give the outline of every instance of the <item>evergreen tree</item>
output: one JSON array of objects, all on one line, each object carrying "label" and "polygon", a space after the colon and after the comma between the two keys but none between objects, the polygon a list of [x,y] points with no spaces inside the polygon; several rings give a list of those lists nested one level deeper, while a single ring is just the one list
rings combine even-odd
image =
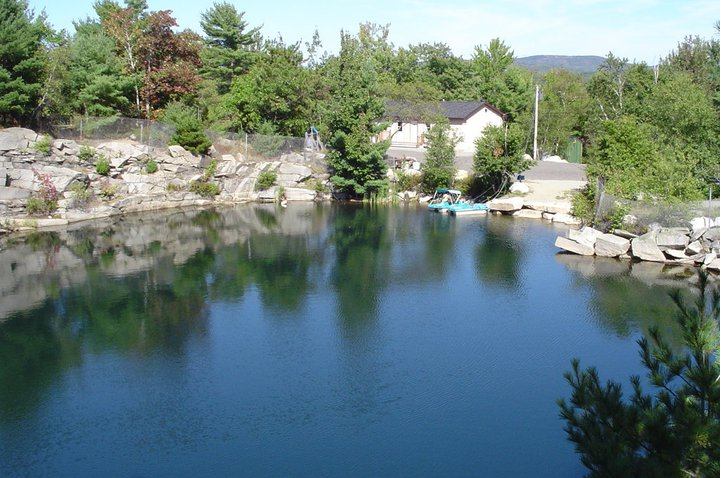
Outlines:
[{"label": "evergreen tree", "polygon": [[26,0],[0,0],[0,125],[28,124],[40,99],[46,64],[42,43],[48,31],[43,18],[35,18],[28,8]]},{"label": "evergreen tree", "polygon": [[384,106],[377,94],[377,80],[372,60],[364,52],[358,39],[342,32],[340,54],[330,66],[330,97],[325,125],[329,131],[330,138],[327,144],[332,149],[326,157],[333,172],[331,181],[336,190],[357,197],[363,197],[373,193],[384,193],[388,186],[385,174],[387,167],[384,156],[389,145],[387,141],[372,143],[370,139],[384,128],[377,121],[382,117]]},{"label": "evergreen tree", "polygon": [[176,130],[170,141],[173,144],[178,144],[194,154],[206,154],[213,143],[203,131],[203,126],[196,113],[195,109],[181,103],[176,102],[168,105],[165,111],[163,119],[166,122],[174,126]]},{"label": "evergreen tree", "polygon": [[68,96],[75,112],[90,116],[109,116],[129,113],[133,89],[133,82],[123,74],[121,60],[114,52],[114,40],[106,34],[98,23],[87,21],[76,24],[76,32],[69,45],[70,56]]},{"label": "evergreen tree", "polygon": [[205,35],[205,47],[201,53],[203,64],[200,74],[205,78],[215,81],[220,95],[228,92],[233,78],[248,72],[254,61],[254,51],[259,50],[261,39],[258,27],[247,31],[248,24],[243,18],[244,12],[238,12],[232,4],[225,2],[213,3],[213,7],[202,13],[200,25]]},{"label": "evergreen tree", "polygon": [[624,399],[621,384],[611,381],[603,385],[595,368],[580,370],[579,360],[574,360],[572,371],[564,375],[572,388],[571,400],[559,399],[560,415],[566,422],[565,430],[569,440],[574,443],[583,463],[589,470],[589,477],[647,477],[670,478],[719,476],[719,300],[717,288],[701,273],[695,303],[690,303],[678,292],[671,295],[678,309],[676,317],[681,330],[683,345],[680,349],[671,345],[657,328],[650,329],[649,337],[638,340],[642,362],[648,373],[648,380],[655,390],[654,395],[644,394],[639,376],[631,377],[633,392],[629,399]]}]

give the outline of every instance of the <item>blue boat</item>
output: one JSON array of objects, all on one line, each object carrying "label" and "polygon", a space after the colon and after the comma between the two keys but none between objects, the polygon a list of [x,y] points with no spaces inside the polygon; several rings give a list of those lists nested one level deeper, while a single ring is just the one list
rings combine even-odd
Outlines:
[{"label": "blue boat", "polygon": [[460,191],[451,189],[437,189],[427,207],[429,210],[441,212],[447,212],[449,207],[459,203],[462,194]]}]

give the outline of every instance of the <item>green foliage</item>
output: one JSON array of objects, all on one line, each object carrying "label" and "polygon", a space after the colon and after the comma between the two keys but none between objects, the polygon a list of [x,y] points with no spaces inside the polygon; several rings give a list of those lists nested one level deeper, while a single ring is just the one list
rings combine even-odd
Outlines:
[{"label": "green foliage", "polygon": [[627,206],[620,204],[616,204],[614,208],[610,212],[607,217],[608,223],[609,223],[608,230],[612,231],[616,229],[624,229],[625,227],[624,217],[629,213],[629,209]]},{"label": "green foliage", "polygon": [[543,99],[539,106],[538,139],[538,145],[540,150],[547,154],[564,155],[571,137],[582,135],[590,106],[590,98],[584,84],[581,75],[562,70],[552,70],[544,76],[542,85]]},{"label": "green foliage", "polygon": [[51,151],[52,143],[50,137],[47,135],[42,135],[36,142],[33,147],[36,151],[44,155],[49,155]]},{"label": "green foliage", "polygon": [[582,190],[574,194],[571,199],[572,208],[571,209],[571,214],[575,217],[579,219],[585,224],[592,224],[595,216],[596,198],[596,189],[589,183],[587,183]]},{"label": "green foliage", "polygon": [[217,161],[213,159],[205,170],[201,178],[195,181],[190,184],[190,191],[198,194],[203,197],[212,198],[220,193],[220,188],[217,184],[210,182],[211,178],[214,176],[217,166]]},{"label": "green foliage", "polygon": [[657,128],[647,123],[643,123],[632,117],[625,116],[618,119],[603,122],[589,161],[588,172],[591,177],[600,177],[604,180],[606,192],[627,199],[651,198],[664,200],[683,199],[702,199],[702,178],[696,177],[694,161],[689,161],[683,150],[675,149],[662,143],[663,136]]},{"label": "green foliage", "polygon": [[384,155],[390,143],[386,142],[372,143],[370,138],[382,130],[382,126],[375,122],[383,114],[383,104],[376,95],[377,79],[371,60],[362,48],[359,40],[343,33],[341,37],[341,51],[337,60],[330,69],[331,100],[326,116],[326,124],[331,136],[327,143],[331,150],[326,157],[333,172],[331,181],[336,191],[359,197],[365,196],[375,192],[386,191],[388,186],[385,174],[387,168]]},{"label": "green foliage", "polygon": [[498,38],[493,38],[486,49],[477,45],[471,62],[473,74],[467,81],[470,87],[465,100],[474,101],[482,99],[488,102],[507,114],[507,120],[515,121],[532,107],[533,101],[533,89],[531,73],[526,70],[512,66],[514,54],[510,47]]},{"label": "green foliage", "polygon": [[269,188],[274,185],[277,179],[277,175],[275,171],[264,171],[259,174],[255,186],[256,191],[260,191],[265,190]]},{"label": "green foliage", "polygon": [[80,149],[78,155],[78,159],[82,162],[90,162],[91,159],[94,158],[95,154],[95,150],[89,146],[83,145]]},{"label": "green foliage", "polygon": [[243,131],[260,133],[260,126],[265,123],[272,123],[274,130],[281,135],[290,136],[302,136],[307,129],[313,116],[313,103],[318,92],[316,88],[310,71],[303,67],[303,57],[298,45],[286,45],[279,41],[271,41],[264,45],[264,55],[260,57],[247,74],[235,78],[228,98],[229,106],[235,117],[235,128]]},{"label": "green foliage", "polygon": [[46,59],[43,52],[43,43],[49,31],[42,17],[35,19],[29,10],[25,0],[0,0],[0,125],[28,124],[32,118],[32,114],[40,99]]},{"label": "green foliage", "polygon": [[638,341],[643,365],[647,371],[648,381],[656,393],[643,393],[640,377],[631,377],[632,393],[628,399],[624,398],[621,384],[611,381],[603,384],[595,367],[581,370],[578,359],[572,361],[572,371],[564,375],[572,389],[570,400],[559,399],[560,416],[566,422],[565,429],[568,439],[574,443],[583,463],[589,470],[589,477],[629,476],[652,477],[719,476],[719,292],[705,274],[699,274],[699,291],[691,304],[678,291],[671,296],[677,308],[676,318],[681,330],[682,348],[672,347],[658,328],[651,328],[648,335]]},{"label": "green foliage", "polygon": [[208,136],[204,133],[202,122],[198,119],[197,109],[176,102],[169,105],[165,112],[163,119],[177,129],[170,140],[171,144],[177,144],[189,151],[195,154],[206,154],[212,145],[212,143]]},{"label": "green foliage", "polygon": [[214,197],[220,193],[220,189],[218,185],[214,183],[201,181],[194,181],[190,186],[190,191],[198,194],[203,197],[210,198]]},{"label": "green foliage", "polygon": [[417,191],[421,185],[422,176],[417,174],[409,174],[402,171],[396,171],[396,180],[397,178],[396,189],[399,191]]},{"label": "green foliage", "polygon": [[100,155],[96,163],[95,168],[96,172],[101,175],[104,176],[108,175],[110,171],[110,163],[104,155]]},{"label": "green foliage", "polygon": [[438,188],[448,188],[452,186],[455,177],[456,169],[454,164],[455,156],[455,146],[462,138],[455,137],[447,121],[440,121],[433,126],[426,136],[428,147],[426,154],[426,161],[423,168],[422,177],[422,182],[423,190],[427,192],[431,192]]},{"label": "green foliage", "polygon": [[214,81],[220,94],[224,94],[229,91],[232,79],[246,74],[255,60],[255,52],[260,42],[259,28],[247,30],[248,25],[244,18],[244,12],[238,12],[234,6],[227,2],[218,2],[201,14],[200,24],[204,34],[205,47],[201,52],[203,65],[200,70],[203,77]]},{"label": "green foliage", "polygon": [[505,127],[488,126],[484,131],[483,136],[477,139],[475,143],[476,148],[473,159],[474,168],[486,189],[489,196],[505,192],[510,186],[510,180],[520,173],[526,170],[533,164],[532,160],[524,159],[524,148],[525,132],[517,123],[512,123]]},{"label": "green foliage", "polygon": [[91,191],[88,189],[86,184],[79,182],[74,182],[70,188],[71,195],[71,199],[73,207],[81,209],[87,206],[90,200],[91,196]]},{"label": "green foliage", "polygon": [[71,113],[78,113],[87,116],[113,116],[119,113],[132,114],[131,105],[134,80],[124,74],[121,59],[114,53],[115,43],[113,38],[106,34],[98,23],[86,21],[76,24],[76,33],[67,47],[69,57],[67,77],[60,93],[63,97],[55,99],[55,103],[69,102],[72,108]]},{"label": "green foliage", "polygon": [[158,164],[153,159],[149,159],[145,165],[145,169],[148,174],[152,174],[158,171]]}]

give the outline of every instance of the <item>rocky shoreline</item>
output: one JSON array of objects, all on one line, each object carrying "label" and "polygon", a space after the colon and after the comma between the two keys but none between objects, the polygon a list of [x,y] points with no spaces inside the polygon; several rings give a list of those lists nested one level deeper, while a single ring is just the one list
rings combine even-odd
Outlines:
[{"label": "rocky shoreline", "polygon": [[[61,226],[76,222],[144,211],[261,201],[275,201],[282,194],[287,201],[328,200],[331,195],[322,192],[329,176],[323,154],[315,152],[288,153],[266,161],[251,161],[239,152],[222,154],[213,150],[211,156],[199,157],[176,145],[165,148],[150,147],[130,140],[99,142],[92,146],[65,139],[52,139],[25,128],[0,129],[0,232]],[[27,214],[27,200],[41,193],[42,177],[47,178],[58,194],[56,208],[49,214],[41,216]],[[207,180],[217,186],[218,194],[207,198],[191,189],[191,185],[207,176],[212,162],[213,170]],[[255,188],[259,177],[266,172],[274,173],[275,185],[259,191]],[[98,174],[97,167],[99,160],[108,162],[108,174]],[[147,166],[155,164],[153,173]]]},{"label": "rocky shoreline", "polygon": [[[66,139],[52,139],[25,128],[0,129],[0,234],[16,231],[63,227],[78,222],[112,217],[130,213],[235,204],[254,201],[261,202],[279,201],[281,195],[288,201],[314,201],[332,199],[328,189],[329,174],[323,153],[315,152],[289,152],[267,160],[251,160],[239,152],[212,150],[210,156],[196,156],[177,145],[161,148],[139,144],[131,139],[102,142],[90,146]],[[719,219],[697,218],[686,228],[663,228],[659,226],[639,237],[624,231],[606,234],[588,227],[577,230],[581,222],[570,214],[571,204],[568,199],[523,197],[529,190],[512,190],[517,195],[489,201],[489,212],[517,217],[540,219],[571,226],[567,237],[558,237],[555,245],[564,251],[584,256],[596,256],[692,266],[719,271]],[[27,202],[41,192],[44,178],[55,189],[58,197],[56,207],[49,215],[28,215]],[[191,187],[199,181],[212,182],[217,188],[217,194],[207,198]],[[274,186],[261,190],[256,186],[263,173],[272,173],[276,179]],[[99,174],[97,166],[99,160],[108,162],[107,174]],[[400,193],[399,198],[424,201],[415,194]],[[155,166],[153,171],[148,167],[152,162]]]},{"label": "rocky shoreline", "polygon": [[565,251],[582,256],[593,256],[652,262],[677,265],[694,266],[718,272],[720,264],[719,253],[719,219],[711,220],[707,218],[696,218],[689,223],[689,228],[666,228],[654,224],[647,233],[639,236],[623,230],[616,230],[612,233],[605,233],[589,227],[585,227],[579,230],[569,229],[567,237],[559,236],[555,242],[555,246]]}]

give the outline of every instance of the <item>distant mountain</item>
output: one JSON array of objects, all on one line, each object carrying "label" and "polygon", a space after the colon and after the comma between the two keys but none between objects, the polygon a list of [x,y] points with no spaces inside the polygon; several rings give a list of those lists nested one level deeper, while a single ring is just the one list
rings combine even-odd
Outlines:
[{"label": "distant mountain", "polygon": [[524,67],[532,71],[544,73],[552,69],[563,69],[581,74],[585,76],[589,76],[595,72],[600,64],[606,59],[603,57],[590,55],[586,56],[543,55],[535,55],[526,57],[518,58],[514,61],[515,65]]}]

